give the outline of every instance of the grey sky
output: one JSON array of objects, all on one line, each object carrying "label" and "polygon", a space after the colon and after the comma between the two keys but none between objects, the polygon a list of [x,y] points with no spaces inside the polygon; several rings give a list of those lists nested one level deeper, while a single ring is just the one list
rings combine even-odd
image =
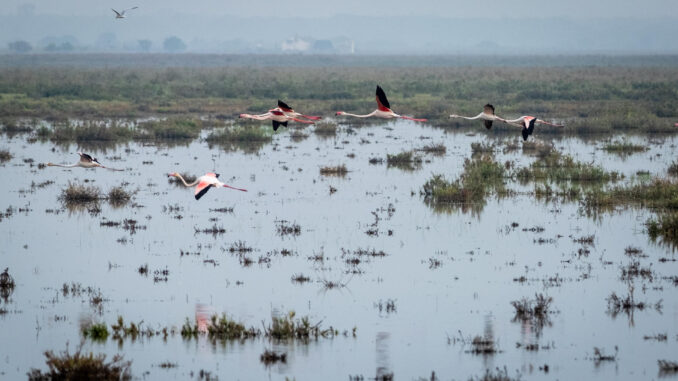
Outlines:
[{"label": "grey sky", "polygon": [[385,0],[344,0],[340,1],[290,0],[281,1],[263,0],[240,1],[234,0],[104,0],[4,0],[0,14],[15,14],[21,5],[34,4],[36,13],[53,13],[67,15],[100,15],[110,13],[110,8],[124,8],[139,5],[138,14],[167,13],[247,16],[318,17],[345,14],[370,16],[417,15],[430,15],[453,18],[474,18],[486,16],[497,18],[525,18],[526,22],[533,18],[547,17],[596,18],[623,17],[646,18],[673,16],[678,14],[678,1],[672,0],[573,0],[565,1],[519,0],[515,1],[495,0],[474,1],[464,0],[429,0],[421,1]]}]

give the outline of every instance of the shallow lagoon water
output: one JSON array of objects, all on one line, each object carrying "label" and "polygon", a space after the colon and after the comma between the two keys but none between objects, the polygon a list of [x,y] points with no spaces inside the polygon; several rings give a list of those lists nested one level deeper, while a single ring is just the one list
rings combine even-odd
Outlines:
[{"label": "shallow lagoon water", "polygon": [[[671,248],[650,242],[643,226],[653,211],[629,208],[591,218],[584,216],[577,203],[543,203],[526,194],[500,199],[491,197],[480,210],[439,212],[427,206],[418,192],[433,172],[453,179],[460,176],[472,142],[500,143],[495,159],[524,166],[537,159],[518,150],[503,153],[500,145],[520,135],[447,133],[443,130],[404,121],[362,127],[342,125],[336,137],[319,137],[306,128],[309,138],[296,142],[283,130],[257,152],[227,151],[200,140],[173,147],[132,143],[91,151],[106,165],[127,169],[123,172],[31,167],[23,161],[73,163],[79,147],[27,142],[25,136],[3,137],[0,146],[8,148],[15,158],[0,166],[2,175],[0,211],[12,206],[14,213],[0,222],[0,268],[8,267],[17,284],[0,318],[0,349],[0,377],[21,378],[32,368],[45,369],[43,351],[73,349],[81,342],[80,321],[89,319],[111,325],[118,316],[156,328],[181,326],[188,317],[192,322],[198,303],[252,327],[271,322],[271,315],[291,311],[349,334],[315,341],[278,343],[264,339],[214,343],[206,338],[186,340],[179,335],[118,341],[84,342],[84,350],[124,356],[132,362],[132,375],[142,379],[195,378],[202,369],[222,379],[336,379],[392,373],[399,379],[429,378],[433,370],[439,379],[467,379],[499,366],[524,379],[564,379],[600,377],[620,379],[658,378],[657,359],[678,360],[678,287],[664,277],[678,275],[676,262],[658,262],[659,258],[675,258]],[[604,139],[557,138],[552,141],[560,151],[624,174],[630,182],[641,169],[662,177],[676,156],[676,137],[628,137],[630,141],[650,146],[650,150],[623,158],[601,150]],[[655,272],[653,280],[634,279],[636,301],[662,302],[662,309],[649,308],[630,315],[610,315],[606,300],[611,293],[628,294],[628,284],[620,279],[620,268],[632,262],[623,252],[627,246],[639,247],[648,257],[638,261]],[[65,208],[56,198],[70,181],[98,186],[105,192],[117,184],[135,192],[132,204],[118,209],[102,201],[99,214]],[[213,188],[198,202],[190,190],[168,184],[167,173],[174,171],[199,174],[215,170],[227,184],[249,189],[247,193]],[[509,302],[537,294],[553,296],[551,322],[542,329],[513,320],[514,309]],[[448,151],[443,157],[423,153],[422,167],[411,171],[370,163],[369,159],[443,142]],[[481,335],[490,329],[501,351],[489,357],[469,353],[470,345],[456,339]],[[99,290],[105,299],[101,313],[89,304],[89,295],[63,297],[61,285],[74,282]],[[362,249],[384,250],[386,257],[363,258],[357,267],[346,263],[341,251]],[[287,363],[267,367],[258,360],[261,353],[270,348],[288,353]],[[253,248],[251,266],[245,266],[227,248],[240,241]],[[320,176],[321,166],[345,164],[350,173],[343,177]],[[137,232],[101,225],[102,221],[137,220]],[[614,355],[617,346],[617,362],[593,362],[594,346]],[[299,236],[277,234],[282,220],[302,227]],[[294,274],[308,275],[312,281],[301,285],[290,281]],[[167,280],[153,281],[155,271],[168,270]],[[593,234],[594,244],[584,245],[574,240]],[[667,341],[646,340],[642,337],[666,333]],[[393,300],[396,310],[391,313],[377,307]],[[215,226],[226,230],[221,235],[200,232]],[[543,349],[528,352],[523,346],[537,342]],[[322,282],[336,282],[346,286],[328,290]],[[138,268],[148,263],[149,276],[139,275]],[[165,370],[159,364],[170,361],[178,366]],[[322,263],[308,258],[320,253],[326,258]],[[294,252],[290,257],[277,254],[284,248]],[[526,190],[515,182],[508,181],[511,189]],[[588,255],[577,254],[582,247],[591,251]],[[53,180],[43,188],[30,186]],[[232,213],[213,210],[233,207]],[[524,275],[527,282],[513,281]]]}]

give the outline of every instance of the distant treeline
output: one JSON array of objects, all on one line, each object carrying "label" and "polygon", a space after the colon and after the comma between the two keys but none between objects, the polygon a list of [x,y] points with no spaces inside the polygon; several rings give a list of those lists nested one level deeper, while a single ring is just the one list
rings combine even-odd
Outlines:
[{"label": "distant treeline", "polygon": [[19,67],[78,67],[101,68],[126,67],[132,68],[149,67],[155,68],[168,67],[214,67],[235,66],[250,67],[254,66],[273,67],[453,67],[585,67],[591,66],[610,67],[678,67],[678,55],[566,55],[509,55],[511,54],[411,55],[322,54],[198,54],[188,53],[172,54],[150,53],[38,53],[36,54],[0,54],[0,68]]}]

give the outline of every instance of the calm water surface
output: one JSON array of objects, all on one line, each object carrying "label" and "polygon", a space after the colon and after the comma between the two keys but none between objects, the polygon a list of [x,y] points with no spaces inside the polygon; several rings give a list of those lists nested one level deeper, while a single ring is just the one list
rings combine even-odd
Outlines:
[{"label": "calm water surface", "polygon": [[[678,287],[665,277],[678,275],[677,262],[659,262],[659,258],[675,258],[670,247],[650,242],[643,225],[653,211],[629,208],[588,218],[577,203],[539,202],[524,192],[509,198],[491,198],[472,212],[458,209],[440,213],[427,206],[418,192],[432,174],[440,173],[453,180],[462,173],[464,159],[471,157],[471,142],[497,143],[496,159],[525,166],[537,159],[518,150],[502,152],[508,142],[517,142],[521,137],[455,133],[402,121],[367,127],[341,126],[336,137],[319,137],[307,129],[308,138],[293,142],[288,131],[277,132],[273,142],[254,153],[210,147],[202,140],[178,146],[129,144],[90,150],[101,162],[126,171],[37,168],[37,162],[72,163],[81,147],[28,142],[25,136],[0,137],[0,148],[7,148],[15,157],[0,166],[0,211],[12,207],[14,212],[0,221],[0,269],[7,267],[17,283],[0,316],[0,379],[22,379],[31,368],[45,369],[43,351],[76,348],[81,341],[80,323],[88,320],[113,324],[119,315],[152,328],[181,327],[187,317],[193,321],[197,304],[257,328],[274,314],[292,312],[349,334],[316,341],[277,343],[264,338],[243,341],[212,342],[205,337],[185,341],[179,334],[172,336],[97,343],[85,339],[83,350],[112,355],[120,353],[132,362],[132,372],[136,379],[194,379],[202,369],[222,379],[346,379],[360,374],[367,378],[390,373],[403,380],[430,377],[433,370],[440,379],[467,379],[499,366],[524,379],[588,379],[595,377],[630,380],[659,378],[657,359],[678,360]],[[628,137],[628,141],[649,146],[650,150],[623,158],[601,150],[606,139],[563,138],[552,141],[560,151],[623,173],[628,181],[637,181],[638,170],[665,177],[667,167],[677,156],[676,137]],[[96,186],[105,191],[122,184],[135,195],[131,204],[117,209],[101,201],[99,213],[67,209],[57,198],[69,182]],[[612,316],[605,300],[612,293],[628,295],[629,283],[620,279],[621,269],[633,260],[624,254],[628,246],[640,248],[647,257],[637,260],[655,273],[653,279],[633,279],[635,300],[663,306]],[[167,173],[177,171],[199,175],[214,170],[225,183],[250,190],[246,193],[214,188],[196,202],[191,190],[168,184]],[[542,328],[514,321],[513,301],[543,293],[553,297],[551,321]],[[444,143],[448,151],[442,157],[421,153],[423,165],[410,171],[368,161],[434,143]],[[491,356],[474,355],[463,341],[490,331],[501,351]],[[100,291],[105,300],[101,311],[89,304],[89,294],[63,296],[60,289],[65,282]],[[345,251],[383,249],[385,257],[366,258],[357,266],[346,263]],[[288,353],[287,363],[267,367],[258,360],[266,348]],[[249,267],[227,249],[239,241],[252,248]],[[321,166],[345,164],[349,172],[345,177],[320,176]],[[618,356],[616,362],[593,362],[593,347]],[[301,226],[298,236],[277,233],[282,221]],[[100,224],[137,220],[136,232]],[[508,187],[522,192],[534,188],[507,181]],[[301,285],[290,280],[297,273],[312,279]],[[668,334],[667,341],[643,339],[656,334]],[[593,235],[593,244],[576,243],[576,239]],[[218,234],[200,232],[215,226],[226,231]],[[142,276],[137,269],[147,263],[150,274]],[[327,290],[325,282],[335,282],[345,286]],[[169,271],[160,280],[154,282],[154,272]],[[525,345],[537,343],[539,351],[525,351]],[[176,363],[177,368],[160,368],[162,362]],[[284,248],[294,253],[290,257],[278,254]],[[214,209],[232,207],[234,212],[219,212]],[[385,309],[387,302],[395,304],[395,311]],[[324,262],[308,259],[323,254]]]}]

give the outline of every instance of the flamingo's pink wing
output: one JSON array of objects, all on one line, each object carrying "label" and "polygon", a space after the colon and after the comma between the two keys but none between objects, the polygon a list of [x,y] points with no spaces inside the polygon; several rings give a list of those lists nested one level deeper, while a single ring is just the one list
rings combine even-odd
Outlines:
[{"label": "flamingo's pink wing", "polygon": [[212,184],[212,183],[206,181],[202,181],[196,186],[195,193],[195,199],[198,200],[209,190]]}]

